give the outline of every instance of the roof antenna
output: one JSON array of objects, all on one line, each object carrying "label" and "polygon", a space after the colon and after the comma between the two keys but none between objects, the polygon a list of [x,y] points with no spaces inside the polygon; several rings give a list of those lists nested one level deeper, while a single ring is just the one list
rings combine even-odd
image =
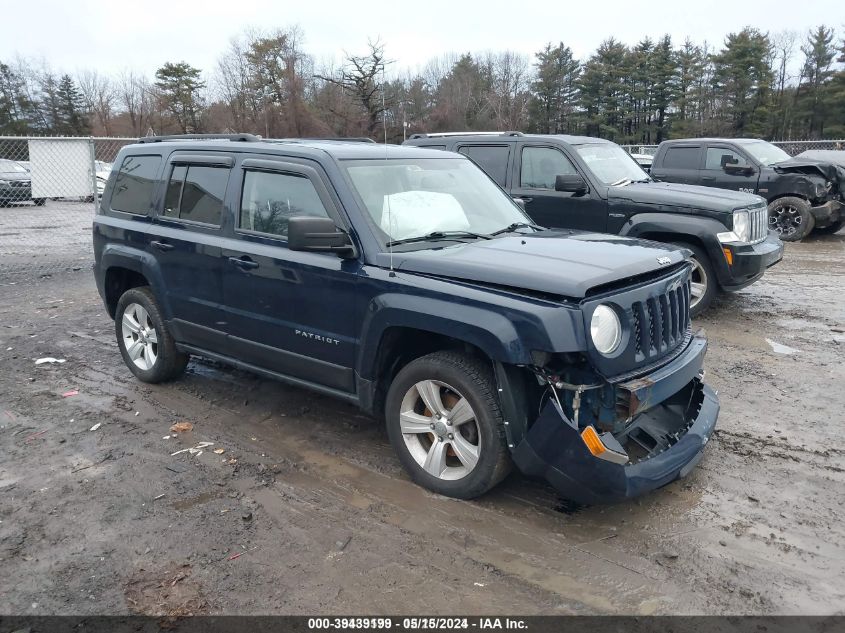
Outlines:
[{"label": "roof antenna", "polygon": [[[387,217],[389,230],[388,234],[389,264],[390,269],[389,276],[395,277],[393,258],[393,243],[394,239],[392,235],[393,226],[392,222],[390,200],[390,193],[385,194],[385,200],[387,204]],[[386,85],[385,66],[383,62],[382,67],[382,112],[383,126],[384,146],[385,168],[388,163],[387,123],[386,122],[386,106],[385,89]]]}]

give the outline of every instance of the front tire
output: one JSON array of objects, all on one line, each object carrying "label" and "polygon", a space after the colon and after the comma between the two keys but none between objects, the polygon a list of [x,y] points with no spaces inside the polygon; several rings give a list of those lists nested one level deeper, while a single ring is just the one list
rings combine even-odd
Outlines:
[{"label": "front tire", "polygon": [[781,240],[785,242],[796,242],[805,238],[814,228],[815,220],[810,210],[810,202],[797,197],[787,196],[774,201],[768,206],[769,216],[769,228],[777,232]]},{"label": "front tire", "polygon": [[510,472],[511,462],[506,440],[503,421],[491,368],[484,363],[466,354],[446,351],[430,354],[412,361],[397,374],[388,391],[385,408],[387,430],[390,441],[402,464],[414,482],[439,494],[462,499],[479,497],[497,484]]},{"label": "front tire", "polygon": [[174,340],[166,326],[158,305],[150,288],[145,286],[127,290],[118,301],[115,317],[115,327],[118,344],[125,363],[135,376],[143,382],[158,383],[176,378],[183,373],[189,359],[188,355],[178,351]]},{"label": "front tire", "polygon": [[31,201],[37,206],[44,206],[46,203],[46,198],[35,198]]},{"label": "front tire", "polygon": [[688,243],[674,243],[676,247],[688,249],[693,253],[690,259],[693,265],[691,280],[690,307],[690,314],[693,318],[698,316],[710,307],[718,292],[718,283],[711,262],[705,251],[696,245]]}]

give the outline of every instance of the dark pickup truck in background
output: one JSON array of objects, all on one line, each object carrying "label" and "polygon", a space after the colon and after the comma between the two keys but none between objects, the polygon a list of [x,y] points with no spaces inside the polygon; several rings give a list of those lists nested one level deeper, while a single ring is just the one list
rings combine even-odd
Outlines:
[{"label": "dark pickup truck in background", "polygon": [[722,188],[757,194],[765,198],[768,204],[770,228],[778,233],[782,241],[800,241],[812,231],[835,233],[845,225],[845,213],[843,209],[845,182],[845,168],[825,156],[808,155],[793,158],[776,146],[760,139],[734,139],[703,138],[666,141],[659,146],[652,164],[651,175],[661,181]]},{"label": "dark pickup truck in background", "polygon": [[631,156],[616,144],[599,138],[561,135],[526,135],[519,132],[453,133],[415,134],[404,144],[461,153],[473,160],[508,193],[523,206],[537,224],[547,227],[594,231],[648,239],[689,249],[693,263],[691,308],[692,316],[698,315],[710,305],[718,292],[739,290],[758,280],[767,269],[782,259],[783,246],[777,236],[767,230],[765,200],[756,195],[654,181]]}]

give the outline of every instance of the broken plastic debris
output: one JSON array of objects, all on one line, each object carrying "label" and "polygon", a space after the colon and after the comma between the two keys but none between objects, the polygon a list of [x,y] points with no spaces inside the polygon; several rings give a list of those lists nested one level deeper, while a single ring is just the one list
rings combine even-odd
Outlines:
[{"label": "broken plastic debris", "polygon": [[219,455],[224,453],[226,449],[220,448],[213,450],[214,453]]},{"label": "broken plastic debris", "polygon": [[57,363],[61,364],[66,362],[66,359],[58,359],[51,357],[45,357],[36,360],[35,363],[37,365],[48,363],[53,364]]},{"label": "broken plastic debris", "polygon": [[212,442],[199,442],[196,446],[189,448],[183,449],[175,452],[171,454],[172,457],[181,453],[188,452],[192,455],[198,456],[202,454],[204,449],[215,444]]},{"label": "broken plastic debris", "polygon": [[102,425],[99,422],[95,424],[88,430],[92,431],[96,431]]},{"label": "broken plastic debris", "polygon": [[774,341],[770,339],[766,338],[766,342],[772,347],[772,351],[778,354],[791,355],[802,351],[782,344]]},{"label": "broken plastic debris", "polygon": [[191,431],[193,429],[193,425],[191,422],[183,421],[174,424],[170,427],[170,431],[175,433],[179,433]]},{"label": "broken plastic debris", "polygon": [[79,394],[79,390],[71,390],[61,394],[63,398],[74,396]]}]

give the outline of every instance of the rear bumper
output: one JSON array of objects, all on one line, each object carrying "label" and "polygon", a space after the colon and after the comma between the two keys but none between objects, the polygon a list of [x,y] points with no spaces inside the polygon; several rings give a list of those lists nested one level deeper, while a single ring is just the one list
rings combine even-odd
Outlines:
[{"label": "rear bumper", "polygon": [[584,504],[611,503],[633,498],[666,485],[690,472],[702,457],[704,448],[713,432],[719,414],[719,403],[715,392],[701,381],[700,372],[706,348],[704,340],[696,337],[683,354],[660,370],[627,384],[636,398],[639,414],[632,424],[656,429],[676,437],[673,444],[658,454],[638,462],[621,465],[594,457],[587,448],[579,432],[553,400],[548,402],[523,439],[512,451],[513,460],[523,473],[544,478],[565,497]]},{"label": "rear bumper", "polygon": [[720,286],[726,291],[733,291],[741,289],[755,282],[762,276],[766,269],[781,261],[784,251],[784,246],[775,232],[770,231],[766,239],[758,244],[745,244],[739,243],[723,244],[724,248],[730,249],[733,261],[733,265],[728,265],[723,253],[721,259],[723,270]]},{"label": "rear bumper", "polygon": [[822,205],[811,207],[810,211],[813,214],[816,225],[822,228],[837,222],[845,217],[845,205],[841,202],[834,200],[830,200]]}]

